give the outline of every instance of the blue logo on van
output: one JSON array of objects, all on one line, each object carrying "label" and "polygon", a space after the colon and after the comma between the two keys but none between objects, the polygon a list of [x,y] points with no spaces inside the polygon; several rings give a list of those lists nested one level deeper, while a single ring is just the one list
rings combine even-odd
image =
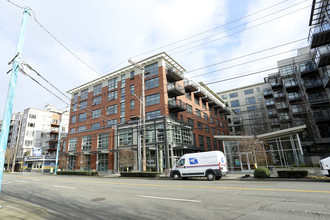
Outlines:
[{"label": "blue logo on van", "polygon": [[189,163],[192,164],[198,164],[198,162],[197,158],[189,158]]},{"label": "blue logo on van", "polygon": [[225,161],[224,162],[224,157],[221,157],[221,162],[224,163]]}]

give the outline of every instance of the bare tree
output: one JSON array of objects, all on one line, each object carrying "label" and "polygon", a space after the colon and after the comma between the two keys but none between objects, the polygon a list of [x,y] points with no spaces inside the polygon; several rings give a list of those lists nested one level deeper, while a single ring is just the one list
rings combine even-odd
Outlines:
[{"label": "bare tree", "polygon": [[[247,153],[250,164],[252,164],[262,166],[267,166],[267,157],[265,149],[262,143],[256,138],[246,138],[242,140],[241,140],[238,142],[239,146],[239,152],[242,153],[242,152]],[[242,158],[242,163],[247,162],[243,160],[246,158]]]},{"label": "bare tree", "polygon": [[63,171],[65,169],[66,169],[67,162],[67,158],[65,156],[61,156],[59,162],[59,168]]},{"label": "bare tree", "polygon": [[84,167],[85,169],[88,165],[88,161],[86,156],[82,153],[80,156],[80,170],[84,170]]},{"label": "bare tree", "polygon": [[7,166],[6,170],[9,170],[9,167],[12,161],[14,154],[15,149],[13,148],[7,148],[5,155],[5,160],[7,164]]},{"label": "bare tree", "polygon": [[129,169],[129,167],[133,167],[135,163],[135,160],[134,151],[130,149],[123,149],[119,151],[119,166],[122,167],[126,167],[127,172]]}]

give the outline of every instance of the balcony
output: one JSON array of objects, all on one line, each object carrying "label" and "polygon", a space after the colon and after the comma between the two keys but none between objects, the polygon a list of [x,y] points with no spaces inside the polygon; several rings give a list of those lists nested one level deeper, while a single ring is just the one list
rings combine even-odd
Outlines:
[{"label": "balcony", "polygon": [[193,92],[197,91],[199,87],[196,83],[191,80],[185,80],[184,83],[185,87],[185,91],[188,92]]},{"label": "balcony", "polygon": [[308,63],[299,64],[299,70],[300,74],[302,77],[316,74],[318,73],[318,69],[316,64],[312,62],[306,62]]},{"label": "balcony", "polygon": [[316,25],[311,28],[310,28],[308,40],[309,43],[311,48],[314,48],[322,46],[330,43],[330,26],[328,22],[323,22],[322,24]]},{"label": "balcony", "polygon": [[178,81],[183,80],[183,74],[176,70],[170,68],[166,70],[168,71],[166,73],[167,81],[169,82],[174,82]]},{"label": "balcony", "polygon": [[330,48],[329,46],[325,46],[325,47],[316,48],[316,54],[314,58],[315,60],[316,65],[317,63],[318,68],[323,67],[329,65],[330,65]]},{"label": "balcony", "polygon": [[168,83],[167,88],[168,97],[175,97],[180,96],[185,94],[185,92],[183,86],[182,86],[178,84],[172,83]]},{"label": "balcony", "polygon": [[280,125],[279,121],[271,121],[270,124],[271,127],[279,127]]},{"label": "balcony", "polygon": [[323,83],[321,79],[314,79],[316,80],[312,80],[304,81],[305,90],[307,91],[311,91],[310,90],[322,87],[323,89]]},{"label": "balcony", "polygon": [[300,88],[299,87],[299,85],[297,81],[295,80],[290,80],[292,81],[286,82],[284,84],[285,88],[287,89],[285,90],[291,90]]},{"label": "balcony", "polygon": [[292,118],[288,116],[283,116],[285,117],[280,117],[279,120],[281,123],[287,123],[292,121],[293,119]]},{"label": "balcony", "polygon": [[169,110],[171,113],[175,113],[179,112],[186,111],[186,103],[185,103],[180,100],[170,100],[169,98],[168,102]]},{"label": "balcony", "polygon": [[281,99],[285,97],[284,93],[275,93],[274,91],[273,97],[274,95],[274,99]]},{"label": "balcony", "polygon": [[201,98],[203,100],[201,101],[207,102],[211,102],[212,100],[209,96],[205,96]]},{"label": "balcony", "polygon": [[313,94],[309,94],[309,101],[312,107],[317,107],[318,105],[322,105],[330,103],[329,102],[329,101],[328,97],[326,93],[315,93]]},{"label": "balcony", "polygon": [[330,77],[330,71],[328,71],[324,66],[323,71],[323,75],[322,80],[324,88],[326,88],[330,86],[330,79],[329,81]]},{"label": "balcony", "polygon": [[272,90],[268,89],[270,90],[264,90],[263,94],[265,98],[266,97],[271,97],[273,95]]},{"label": "balcony", "polygon": [[322,110],[318,110],[314,112],[314,118],[316,123],[329,123],[330,119],[330,109],[320,109]]},{"label": "balcony", "polygon": [[272,107],[276,104],[275,103],[274,100],[270,99],[266,99],[266,100],[265,104],[267,108]]},{"label": "balcony", "polygon": [[292,107],[291,111],[293,115],[298,115],[305,114],[306,113],[305,109],[301,106],[294,106],[296,107]]},{"label": "balcony", "polygon": [[199,90],[194,92],[193,91],[194,97],[200,98],[206,96],[206,94],[200,87]]},{"label": "balcony", "polygon": [[285,103],[276,103],[276,108],[279,112],[279,110],[284,110],[289,108],[287,104]]},{"label": "balcony", "polygon": [[277,116],[277,112],[276,109],[268,109],[268,113],[267,111],[268,117],[276,117]]},{"label": "balcony", "polygon": [[302,95],[299,93],[290,93],[289,92],[288,97],[290,103],[293,102],[302,100]]}]

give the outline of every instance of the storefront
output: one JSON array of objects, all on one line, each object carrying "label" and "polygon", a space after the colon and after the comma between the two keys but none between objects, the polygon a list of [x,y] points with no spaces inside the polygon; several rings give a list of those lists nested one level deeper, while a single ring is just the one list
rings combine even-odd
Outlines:
[{"label": "storefront", "polygon": [[51,169],[51,168],[55,168],[56,156],[57,155],[45,155],[41,156],[29,156],[24,158],[23,168],[23,172],[34,172],[49,173]]},{"label": "storefront", "polygon": [[298,133],[303,131],[307,126],[301,126],[278,131],[255,136],[216,136],[214,137],[223,141],[224,152],[226,156],[228,169],[230,171],[251,172],[258,167],[266,167],[270,168],[275,167],[287,167],[304,163],[303,153],[300,140]]}]

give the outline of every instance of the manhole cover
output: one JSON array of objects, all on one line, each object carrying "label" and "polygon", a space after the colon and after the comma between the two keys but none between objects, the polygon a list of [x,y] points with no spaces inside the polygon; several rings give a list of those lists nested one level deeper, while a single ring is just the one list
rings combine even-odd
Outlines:
[{"label": "manhole cover", "polygon": [[94,202],[101,201],[105,200],[105,198],[93,198],[95,199],[90,200]]}]

